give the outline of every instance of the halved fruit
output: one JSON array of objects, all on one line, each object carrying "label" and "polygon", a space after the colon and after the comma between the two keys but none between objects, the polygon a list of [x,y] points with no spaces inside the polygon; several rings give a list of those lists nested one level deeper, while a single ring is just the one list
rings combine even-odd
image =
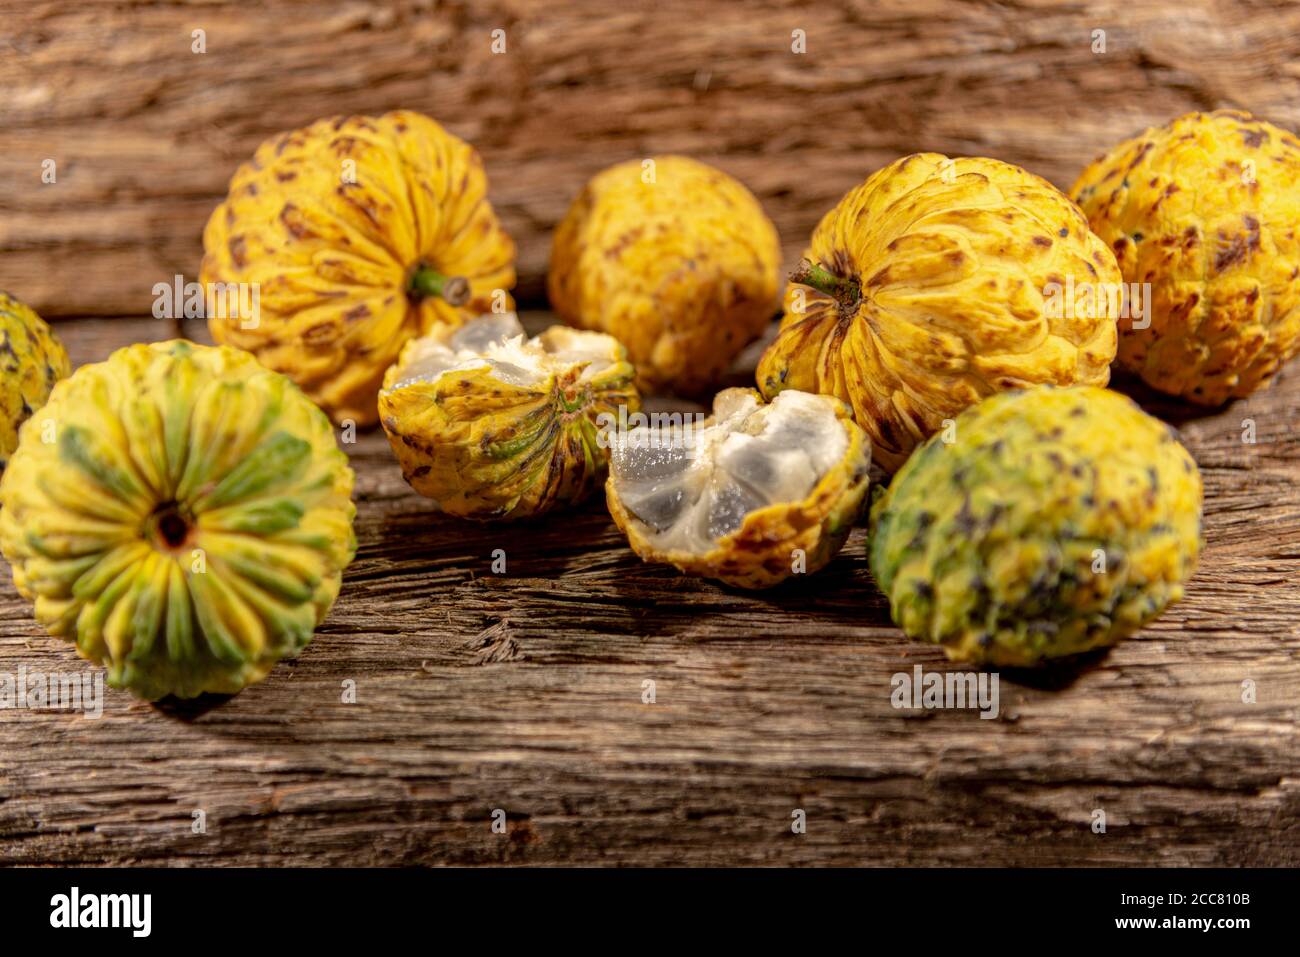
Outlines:
[{"label": "halved fruit", "polygon": [[670,564],[687,573],[715,579],[743,588],[767,588],[795,574],[815,572],[830,561],[864,511],[871,446],[846,405],[832,397],[787,390],[765,405],[756,390],[732,388],[717,394],[711,417],[698,423],[676,419],[625,432],[610,441],[610,476],[605,486],[610,512],[632,548],[643,560]]},{"label": "halved fruit", "polygon": [[439,326],[429,335],[410,342],[386,375],[379,397],[380,418],[406,479],[418,493],[434,500],[443,512],[477,520],[507,520],[532,516],[586,499],[604,480],[608,457],[598,418],[638,412],[640,403],[624,348],[610,336],[556,325],[529,340],[514,313],[485,316],[459,327]]}]

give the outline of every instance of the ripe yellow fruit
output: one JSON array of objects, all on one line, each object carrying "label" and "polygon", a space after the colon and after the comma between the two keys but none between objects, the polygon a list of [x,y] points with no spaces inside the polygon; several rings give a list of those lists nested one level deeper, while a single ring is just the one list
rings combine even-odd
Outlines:
[{"label": "ripe yellow fruit", "polygon": [[789,388],[835,395],[848,403],[873,442],[875,460],[891,471],[899,467],[914,447],[966,408],[993,392],[1040,383],[1106,385],[1116,346],[1115,318],[1120,306],[1102,293],[1119,290],[1120,275],[1112,254],[1090,230],[1080,211],[1051,184],[1015,166],[986,158],[951,158],[929,153],[906,156],[877,172],[845,196],[817,225],[804,264],[787,291],[780,335],[759,360],[758,387],[769,398]]},{"label": "ripe yellow fruit", "polygon": [[1119,363],[1156,389],[1208,406],[1248,396],[1262,386],[1300,349],[1300,142],[1295,135],[1238,110],[1190,114],[1119,144],[1083,172],[1071,191],[1097,234],[1112,247],[1126,282],[1150,284],[1146,315],[1120,323]]},{"label": "ripe yellow fruit", "polygon": [[776,311],[780,282],[780,251],[776,230],[753,195],[734,178],[701,162],[675,155],[616,164],[593,177],[573,204],[554,234],[547,288],[553,308],[569,324],[614,335],[627,347],[643,390],[696,395],[715,384],[741,350],[761,334]]},{"label": "ripe yellow fruit", "polygon": [[70,374],[70,362],[63,345],[36,312],[7,294],[0,292],[0,373],[3,377],[0,387],[0,472],[4,469],[9,457],[17,447],[20,426],[45,403],[55,383]]},{"label": "ripe yellow fruit", "polygon": [[0,549],[11,564],[16,588],[35,603],[35,618],[54,635],[75,640],[79,655],[106,666],[108,683],[150,700],[170,694],[189,698],[204,692],[232,693],[264,677],[279,659],[301,652],[339,593],[342,571],[354,556],[352,474],[327,418],[286,378],[268,370],[240,350],[175,341],[129,346],[57,383],[43,412],[23,427],[18,448],[0,482]]},{"label": "ripe yellow fruit", "polygon": [[252,318],[219,307],[208,323],[215,340],[253,352],[264,365],[290,376],[337,422],[349,420],[363,426],[377,422],[376,397],[383,376],[407,340],[427,332],[438,322],[456,325],[497,307],[513,308],[507,291],[515,285],[514,247],[486,199],[487,182],[476,150],[422,114],[400,111],[377,117],[332,118],[270,139],[233,175],[227,199],[214,211],[204,231],[203,284],[256,283],[258,311]]},{"label": "ripe yellow fruit", "polygon": [[620,410],[634,414],[641,406],[624,348],[610,336],[556,325],[529,340],[514,314],[478,318],[455,329],[444,325],[405,346],[400,361],[388,371],[379,398],[381,421],[406,479],[417,492],[434,500],[442,511],[476,521],[527,518],[583,501],[604,482],[608,458],[606,415],[617,422]]},{"label": "ripe yellow fruit", "polygon": [[633,429],[616,437],[610,452],[610,476],[606,484],[607,503],[617,526],[627,535],[630,547],[645,561],[668,563],[687,573],[716,579],[740,588],[767,588],[795,575],[816,572],[835,556],[864,510],[871,452],[863,431],[852,421],[849,408],[831,397],[786,391],[766,406],[753,389],[730,388],[716,394],[712,416],[700,423],[673,420],[664,425]]}]

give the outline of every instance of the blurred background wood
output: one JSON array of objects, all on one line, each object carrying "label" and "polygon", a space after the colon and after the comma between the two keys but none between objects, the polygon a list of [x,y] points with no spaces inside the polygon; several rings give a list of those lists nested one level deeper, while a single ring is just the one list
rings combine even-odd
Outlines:
[{"label": "blurred background wood", "polygon": [[[491,178],[491,198],[519,245],[522,302],[540,305],[551,229],[589,175],[613,162],[658,152],[682,152],[716,164],[744,180],[774,216],[792,266],[815,222],[844,191],[899,154],[922,150],[993,156],[1021,164],[1067,189],[1086,162],[1118,139],[1192,109],[1238,105],[1289,128],[1300,128],[1300,4],[1206,0],[955,2],[949,0],[813,3],[775,1],[611,3],[607,0],[365,3],[331,0],[256,4],[203,0],[164,3],[0,2],[0,135],[0,285],[47,315],[148,314],[153,283],[197,274],[202,227],[236,166],[267,136],[327,115],[409,108],[425,111],[480,148]],[[57,183],[41,183],[45,159],[56,160]],[[490,52],[495,28],[506,31],[506,53]],[[192,31],[205,30],[206,53],[192,53]],[[794,30],[806,35],[806,54],[792,53]]]}]

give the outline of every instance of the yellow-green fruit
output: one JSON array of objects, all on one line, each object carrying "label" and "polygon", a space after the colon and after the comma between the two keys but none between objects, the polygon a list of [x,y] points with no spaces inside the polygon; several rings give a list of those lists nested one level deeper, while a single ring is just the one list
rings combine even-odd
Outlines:
[{"label": "yellow-green fruit", "polygon": [[744,346],[761,335],[776,310],[780,284],[780,250],[775,229],[752,194],[739,182],[717,169],[683,156],[661,156],[618,164],[596,175],[573,203],[554,235],[548,279],[550,302],[566,323],[611,334],[626,345],[643,389],[687,395],[698,394],[715,384]]},{"label": "yellow-green fruit", "polygon": [[890,602],[893,618],[909,637],[940,644],[950,659],[1013,666],[1030,665],[1116,643],[1181,598],[1201,548],[1202,484],[1196,464],[1169,427],[1149,416],[1124,396],[1096,387],[1039,387],[992,396],[956,418],[951,434],[938,434],[916,451],[871,509],[869,559],[875,579]]},{"label": "yellow-green fruit", "polygon": [[1106,385],[1116,346],[1115,320],[1120,306],[1105,293],[1119,293],[1120,275],[1111,252],[1089,229],[1080,211],[1052,185],[1018,167],[990,159],[946,157],[928,153],[902,157],[849,192],[817,225],[803,266],[788,289],[780,334],[762,357],[757,370],[758,387],[769,398],[787,388],[832,394],[847,402],[873,442],[875,460],[891,471],[898,468],[914,447],[963,410],[996,391],[1042,383]]},{"label": "yellow-green fruit", "polygon": [[712,416],[700,422],[681,416],[618,434],[612,444],[610,476],[606,484],[607,504],[617,525],[627,535],[630,547],[645,561],[668,563],[685,572],[752,589],[771,587],[792,576],[816,572],[833,558],[862,514],[869,480],[870,446],[845,405],[830,397],[787,391],[765,406],[755,390],[731,388],[715,396]]},{"label": "yellow-green fruit", "polygon": [[530,340],[513,313],[481,318],[454,329],[444,326],[406,345],[399,362],[388,371],[379,398],[381,421],[407,480],[417,492],[434,500],[442,511],[467,519],[502,520],[525,518],[583,501],[604,482],[608,459],[608,435],[613,424],[639,410],[640,402],[625,351],[613,337],[556,325]]},{"label": "yellow-green fruit", "polygon": [[70,362],[65,349],[45,322],[31,308],[0,291],[0,374],[4,375],[0,388],[0,470],[4,469],[9,458],[17,446],[19,428],[47,399],[55,383],[70,373]]},{"label": "yellow-green fruit", "polygon": [[1120,322],[1119,363],[1155,388],[1208,406],[1248,396],[1264,385],[1300,348],[1300,145],[1295,135],[1238,110],[1189,114],[1121,143],[1085,170],[1071,190],[1097,234],[1112,247],[1126,282],[1150,285],[1142,315],[1135,308]]},{"label": "yellow-green fruit", "polygon": [[287,378],[266,369],[244,351],[174,341],[128,347],[56,384],[42,415],[29,421],[0,484],[0,549],[11,564],[17,589],[35,602],[35,616],[53,635],[73,639],[81,656],[106,666],[109,684],[150,700],[171,694],[188,698],[204,692],[232,693],[264,677],[278,659],[300,653],[338,594],[342,571],[354,556],[352,473],[325,416]]},{"label": "yellow-green fruit", "polygon": [[[512,307],[507,291],[515,284],[514,247],[486,199],[487,181],[476,150],[421,114],[399,110],[379,117],[332,118],[270,139],[233,175],[226,200],[214,211],[205,229],[201,277],[209,297],[209,327],[215,340],[253,352],[262,363],[293,378],[335,421],[369,425],[377,421],[376,396],[384,374],[408,339],[427,333],[438,322],[455,325],[495,307]],[[215,284],[238,284],[249,302],[256,287],[255,310],[222,307],[236,297],[213,294]]]}]

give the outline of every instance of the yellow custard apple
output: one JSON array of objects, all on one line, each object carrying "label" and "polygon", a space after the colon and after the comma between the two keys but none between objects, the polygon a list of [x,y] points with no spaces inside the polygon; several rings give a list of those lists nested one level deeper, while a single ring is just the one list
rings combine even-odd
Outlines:
[{"label": "yellow custard apple", "polygon": [[869,556],[873,576],[889,600],[894,620],[910,638],[940,644],[950,659],[1022,667],[1116,643],[1181,598],[1201,548],[1202,483],[1196,464],[1169,427],[1144,413],[1129,398],[1101,388],[1040,386],[996,394],[958,416],[950,434],[938,433],[914,453],[871,509]]},{"label": "yellow custard apple", "polygon": [[0,482],[0,544],[21,594],[35,601],[35,617],[52,635],[73,639],[81,656],[106,666],[109,684],[150,700],[165,696],[192,697],[204,692],[232,693],[264,677],[278,659],[300,653],[338,595],[342,572],[354,554],[352,472],[325,415],[287,378],[266,369],[244,351],[174,341],[127,347],[57,383],[43,412],[23,427],[18,448]]},{"label": "yellow custard apple", "polygon": [[[269,139],[234,174],[226,200],[214,211],[205,229],[201,279],[217,307],[208,324],[215,340],[253,352],[264,365],[288,375],[337,422],[349,420],[363,426],[377,422],[376,397],[383,375],[409,339],[426,333],[438,322],[455,325],[495,307],[513,307],[507,292],[515,284],[514,247],[486,199],[487,182],[478,153],[423,114],[401,111],[377,117],[336,117]],[[210,293],[214,285],[235,283],[256,289],[254,316],[244,316]]]},{"label": "yellow custard apple", "polygon": [[780,252],[776,231],[756,199],[743,185],[718,169],[685,157],[668,155],[618,164],[596,175],[577,198],[554,234],[548,278],[549,299],[559,315],[570,324],[611,334],[625,344],[638,373],[638,384],[649,390],[695,396],[715,384],[743,348],[761,335],[778,307]]},{"label": "yellow custard apple", "polygon": [[787,388],[831,394],[847,402],[873,442],[875,460],[890,471],[897,469],[914,447],[967,407],[993,392],[1041,383],[1106,385],[1115,351],[1120,275],[1111,252],[1090,230],[1080,211],[1051,184],[1015,166],[987,158],[948,158],[930,153],[905,156],[877,172],[849,193],[818,223],[803,265],[787,290],[780,335],[762,356],[756,373],[759,388],[768,399]]},{"label": "yellow custard apple", "polygon": [[1248,396],[1266,383],[1300,348],[1300,142],[1293,134],[1238,110],[1224,110],[1192,113],[1119,144],[1083,172],[1072,191],[1096,233],[1111,246],[1127,283],[1149,284],[1146,309],[1120,322],[1119,364],[1159,390],[1208,406]]},{"label": "yellow custard apple", "polygon": [[388,371],[379,397],[380,419],[409,484],[449,514],[476,520],[522,519],[581,502],[601,486],[607,470],[609,428],[641,408],[632,368],[621,345],[611,336],[557,325],[528,340],[514,313],[483,317],[454,329],[445,325],[405,346],[400,361]]},{"label": "yellow custard apple", "polygon": [[786,390],[767,405],[753,389],[731,388],[716,394],[712,416],[699,423],[686,416],[620,433],[611,442],[610,475],[606,485],[608,509],[634,551],[646,561],[671,564],[682,571],[749,589],[770,587],[795,574],[816,572],[833,558],[864,511],[871,451],[863,431],[853,422],[848,407],[830,397]]},{"label": "yellow custard apple", "polygon": [[0,373],[4,377],[0,389],[0,470],[4,469],[9,457],[17,447],[19,428],[47,399],[55,383],[70,373],[70,362],[64,347],[46,323],[32,309],[5,293],[0,292]]}]

